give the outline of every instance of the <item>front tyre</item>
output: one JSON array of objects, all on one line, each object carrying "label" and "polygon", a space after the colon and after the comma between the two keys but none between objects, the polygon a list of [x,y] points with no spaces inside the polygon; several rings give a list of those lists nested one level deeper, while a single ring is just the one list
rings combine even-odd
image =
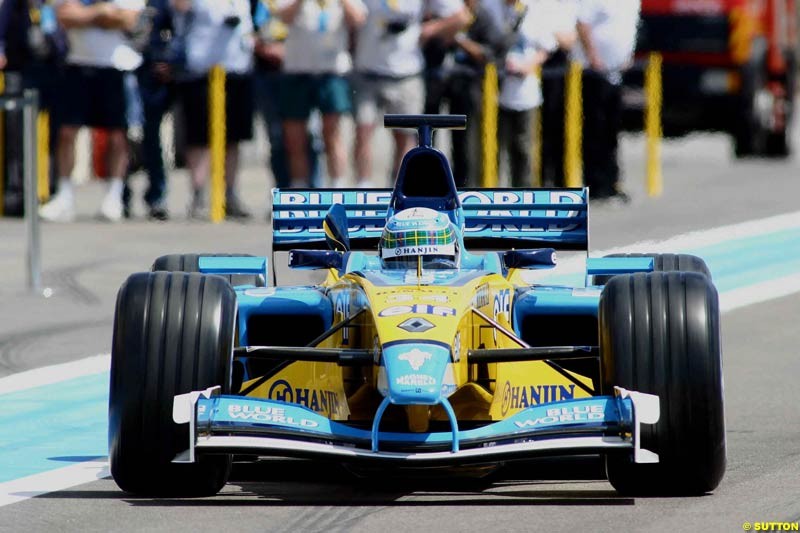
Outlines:
[{"label": "front tyre", "polygon": [[236,296],[228,282],[221,277],[198,274],[157,272],[132,274],[121,287],[117,298],[111,364],[109,411],[109,456],[112,476],[122,490],[138,495],[179,497],[214,495],[226,484],[232,459],[229,455],[202,457],[194,464],[175,464],[171,462],[177,454],[187,449],[189,444],[189,424],[174,424],[172,417],[174,396],[219,385],[223,394],[230,393],[233,336],[236,314]]},{"label": "front tyre", "polygon": [[660,401],[660,420],[654,425],[642,425],[641,446],[660,455],[658,464],[636,464],[628,454],[606,456],[606,468],[609,481],[619,493],[630,495],[662,494],[694,495],[713,491],[722,479],[726,463],[726,445],[723,402],[723,387],[719,327],[718,295],[709,278],[699,273],[683,272],[657,272],[615,276],[606,285],[600,298],[599,317],[601,362],[601,389],[604,395],[612,394],[614,386],[658,396]]}]

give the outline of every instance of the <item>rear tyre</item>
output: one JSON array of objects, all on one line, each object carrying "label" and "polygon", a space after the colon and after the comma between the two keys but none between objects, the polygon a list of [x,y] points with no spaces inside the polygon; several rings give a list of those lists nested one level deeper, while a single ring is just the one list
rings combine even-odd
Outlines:
[{"label": "rear tyre", "polygon": [[[687,254],[666,254],[644,253],[622,253],[618,254],[612,254],[605,256],[610,258],[633,257],[637,258],[642,257],[654,257],[654,272],[670,272],[674,271],[693,272],[702,274],[712,279],[711,273],[708,267],[702,258]],[[605,285],[614,276],[608,275],[598,275],[593,278],[593,285]]]},{"label": "rear tyre", "polygon": [[[191,273],[200,272],[199,263],[199,257],[253,257],[248,254],[173,254],[161,256],[156,259],[151,267],[151,271],[184,272]],[[232,286],[247,285],[252,285],[258,287],[266,287],[265,275],[245,274],[220,274],[219,276],[225,278]]]},{"label": "rear tyre", "polygon": [[232,350],[236,311],[236,296],[230,285],[219,277],[196,274],[158,272],[132,274],[121,287],[117,298],[111,364],[109,411],[109,454],[112,477],[122,490],[138,495],[183,497],[214,495],[226,484],[231,465],[231,455],[203,456],[194,464],[175,464],[171,462],[177,454],[187,449],[189,442],[189,424],[175,424],[172,418],[174,396],[219,385],[223,394],[230,393]]},{"label": "rear tyre", "polygon": [[660,455],[658,464],[636,464],[629,454],[609,454],[606,458],[606,469],[609,481],[619,493],[630,495],[693,495],[706,493],[716,488],[724,474],[726,463],[726,444],[724,418],[722,369],[719,332],[718,295],[709,278],[697,273],[668,272],[616,276],[606,285],[601,296],[599,311],[601,366],[601,391],[608,396],[615,386],[659,396],[660,402],[660,420],[654,425],[642,425],[641,446]]}]

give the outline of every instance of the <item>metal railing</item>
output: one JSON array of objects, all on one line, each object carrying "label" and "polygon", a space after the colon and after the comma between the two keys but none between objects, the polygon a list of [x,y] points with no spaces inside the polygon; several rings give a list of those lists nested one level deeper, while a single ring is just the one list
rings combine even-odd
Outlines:
[{"label": "metal railing", "polygon": [[38,292],[42,289],[41,241],[38,211],[39,203],[39,185],[38,156],[40,140],[39,133],[39,99],[37,90],[25,90],[22,95],[0,95],[0,107],[6,112],[22,109],[23,117],[23,170],[24,174],[23,189],[27,248],[26,246],[27,284],[30,289]]}]

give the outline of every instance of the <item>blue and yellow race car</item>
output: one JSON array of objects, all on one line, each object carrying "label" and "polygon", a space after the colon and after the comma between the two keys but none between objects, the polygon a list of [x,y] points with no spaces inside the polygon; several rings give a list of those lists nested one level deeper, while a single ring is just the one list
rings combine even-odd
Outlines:
[{"label": "blue and yellow race car", "polygon": [[[109,410],[110,471],[121,489],[136,494],[162,496],[211,495],[226,485],[233,460],[243,456],[326,458],[356,467],[418,469],[498,464],[547,455],[601,455],[611,484],[623,494],[700,494],[713,490],[723,477],[726,459],[718,300],[708,269],[699,257],[671,254],[588,257],[589,194],[587,189],[456,189],[448,161],[431,143],[435,128],[464,128],[465,116],[386,116],[387,127],[418,129],[420,144],[405,155],[393,190],[273,190],[273,267],[266,257],[207,254],[160,256],[150,272],[131,274],[119,291],[114,325]],[[544,275],[558,270],[556,254],[578,256],[585,271],[579,284],[546,284]],[[274,260],[280,256],[297,271],[317,271],[325,280],[296,286],[280,284]]]}]

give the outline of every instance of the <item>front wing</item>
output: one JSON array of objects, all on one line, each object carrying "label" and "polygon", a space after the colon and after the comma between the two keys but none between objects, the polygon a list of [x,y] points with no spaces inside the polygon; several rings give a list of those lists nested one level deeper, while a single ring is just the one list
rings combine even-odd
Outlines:
[{"label": "front wing", "polygon": [[658,397],[617,388],[615,396],[601,396],[563,401],[528,408],[508,418],[474,429],[459,431],[455,418],[451,417],[451,432],[397,433],[379,431],[379,415],[371,431],[336,422],[302,406],[278,401],[236,396],[222,396],[217,387],[174,397],[173,421],[190,425],[188,449],[177,455],[173,463],[194,463],[199,455],[219,453],[336,459],[340,461],[380,463],[410,466],[462,465],[534,457],[538,455],[562,455],[616,452],[631,452],[636,463],[658,463],[658,455],[640,447],[640,424],[654,424],[659,418]]}]

